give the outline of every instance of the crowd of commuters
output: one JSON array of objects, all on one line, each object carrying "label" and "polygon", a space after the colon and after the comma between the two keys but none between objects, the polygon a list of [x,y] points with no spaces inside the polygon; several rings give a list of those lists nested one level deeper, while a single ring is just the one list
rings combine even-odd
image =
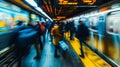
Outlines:
[{"label": "crowd of commuters", "polygon": [[[27,24],[28,28],[32,28],[36,31],[38,32],[35,34],[36,36],[37,37],[33,38],[34,43],[32,41],[31,44],[34,44],[35,49],[36,49],[36,53],[37,53],[35,57],[33,57],[37,60],[41,58],[40,57],[42,51],[44,47],[45,41],[46,43],[45,38],[45,34],[50,34],[50,41],[54,44],[55,48],[54,57],[58,58],[59,56],[58,52],[59,48],[59,41],[63,39],[64,37],[65,39],[65,35],[63,35],[67,32],[71,33],[70,34],[69,38],[70,40],[74,40],[75,36],[77,37],[80,42],[80,49],[81,53],[80,57],[83,57],[84,59],[84,53],[82,45],[83,45],[89,36],[89,30],[87,26],[84,25],[86,24],[82,21],[79,21],[79,24],[76,30],[75,23],[72,19],[72,21],[66,22],[59,21],[47,22],[43,22],[37,21],[34,23],[29,23]],[[22,22],[19,22],[18,25],[22,25]],[[42,36],[42,40],[41,38]]]},{"label": "crowd of commuters", "polygon": [[69,22],[64,23],[66,22],[62,22],[58,21],[53,23],[55,23],[53,27],[52,25],[53,28],[51,29],[51,33],[54,38],[53,39],[53,43],[55,46],[55,52],[54,56],[56,57],[60,57],[59,56],[57,53],[57,52],[59,49],[59,41],[63,39],[64,37],[64,33],[69,32],[70,34],[70,38],[69,36],[70,40],[74,40],[75,37],[78,38],[79,42],[80,40],[80,49],[81,53],[80,57],[84,58],[84,53],[82,45],[85,44],[86,44],[86,40],[87,40],[90,34],[90,32],[88,28],[83,21],[78,21],[79,23],[79,25],[78,25],[76,30],[75,23],[73,20]]}]

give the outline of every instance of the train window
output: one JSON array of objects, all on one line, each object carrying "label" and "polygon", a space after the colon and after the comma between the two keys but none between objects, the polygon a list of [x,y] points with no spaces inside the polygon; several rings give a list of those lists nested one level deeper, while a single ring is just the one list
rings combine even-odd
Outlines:
[{"label": "train window", "polygon": [[14,28],[18,26],[16,25],[20,22],[18,21],[23,21],[24,23],[22,24],[27,24],[29,20],[29,15],[28,11],[24,10],[17,6],[11,3],[9,3],[5,1],[1,0],[3,1],[0,1],[0,33],[3,32],[7,32],[14,29]]},{"label": "train window", "polygon": [[0,12],[0,32],[3,31],[9,30],[10,29],[11,19],[10,21],[11,17],[9,14],[2,12]]},{"label": "train window", "polygon": [[120,26],[119,28],[120,24],[120,11],[115,11],[108,13],[106,21],[107,22],[106,26],[107,25],[106,27],[108,28],[106,28],[108,33],[111,34],[120,34]]},{"label": "train window", "polygon": [[89,21],[91,30],[93,31],[97,31],[98,21],[97,17],[95,16],[93,17],[89,17]]}]

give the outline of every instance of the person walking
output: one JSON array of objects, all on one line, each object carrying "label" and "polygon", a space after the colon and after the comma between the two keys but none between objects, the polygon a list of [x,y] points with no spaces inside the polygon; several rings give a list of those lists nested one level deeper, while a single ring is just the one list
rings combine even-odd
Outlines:
[{"label": "person walking", "polygon": [[[44,31],[44,27],[41,22],[40,24],[40,21],[36,21],[37,24],[35,26],[35,30],[37,31],[37,35],[35,44],[34,45],[37,53],[35,57],[34,58],[38,60],[40,59],[40,55],[42,50],[43,50],[43,44],[41,38],[42,34],[43,36]],[[39,47],[40,47],[40,48],[39,49]]]},{"label": "person walking", "polygon": [[55,57],[59,57],[58,53],[57,52],[59,48],[59,44],[58,46],[60,39],[61,41],[62,35],[61,33],[60,35],[60,24],[61,23],[57,22],[57,26],[56,24],[52,29],[52,33],[54,38],[53,41],[54,46],[55,44],[55,51],[54,55]]},{"label": "person walking", "polygon": [[74,40],[74,35],[76,30],[74,25],[74,21],[73,19],[70,23],[70,29],[69,27],[70,31],[70,40]]},{"label": "person walking", "polygon": [[77,30],[76,33],[76,37],[79,39],[80,43],[80,49],[81,53],[80,57],[84,57],[83,58],[85,57],[84,54],[83,48],[83,44],[86,44],[86,42],[85,42],[89,36],[90,34],[90,32],[88,28],[83,21],[79,21],[80,25],[79,25]]}]

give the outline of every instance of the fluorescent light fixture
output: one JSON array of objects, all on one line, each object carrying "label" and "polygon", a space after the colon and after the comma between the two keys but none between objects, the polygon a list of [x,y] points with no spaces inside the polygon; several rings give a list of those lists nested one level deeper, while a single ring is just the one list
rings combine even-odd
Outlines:
[{"label": "fluorescent light fixture", "polygon": [[43,12],[43,11],[40,7],[36,7],[35,9],[41,12]]},{"label": "fluorescent light fixture", "polygon": [[74,21],[76,19],[80,19],[80,17],[78,15],[77,17],[73,17]]},{"label": "fluorescent light fixture", "polygon": [[25,0],[25,1],[34,7],[37,7],[37,5],[35,1],[33,0]]},{"label": "fluorescent light fixture", "polygon": [[37,6],[36,2],[33,0],[25,0],[25,1],[35,8],[37,10],[44,15],[49,19],[52,21],[53,21],[41,8]]}]

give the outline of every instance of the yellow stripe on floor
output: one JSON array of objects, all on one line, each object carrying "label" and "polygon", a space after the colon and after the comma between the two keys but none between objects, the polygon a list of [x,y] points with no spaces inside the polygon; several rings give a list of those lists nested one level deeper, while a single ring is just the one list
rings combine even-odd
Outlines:
[{"label": "yellow stripe on floor", "polygon": [[[81,58],[80,56],[80,58],[83,63],[85,67],[112,67],[105,61],[95,53],[87,47],[83,45],[84,55],[85,53],[85,58]],[[79,57],[80,53],[81,55],[80,50],[80,44],[78,39],[76,38],[73,39],[75,40],[70,40],[69,36],[71,35],[68,33],[65,34],[65,35],[67,39],[70,43],[73,48]]]}]

